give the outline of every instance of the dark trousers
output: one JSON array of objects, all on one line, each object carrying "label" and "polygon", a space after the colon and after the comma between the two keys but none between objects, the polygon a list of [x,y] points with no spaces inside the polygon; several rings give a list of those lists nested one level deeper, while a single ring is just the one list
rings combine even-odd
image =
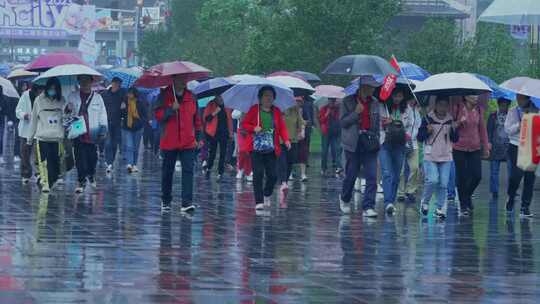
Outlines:
[{"label": "dark trousers", "polygon": [[32,154],[33,146],[27,144],[27,139],[25,138],[21,138],[20,140],[21,164],[20,163],[21,177],[24,178],[31,178],[32,176]]},{"label": "dark trousers", "polygon": [[75,163],[77,170],[79,183],[84,184],[86,179],[87,178],[95,176],[98,155],[97,154],[97,144],[84,143],[78,140],[76,140],[74,144]]},{"label": "dark trousers", "polygon": [[378,152],[373,152],[367,153],[361,152],[361,148],[359,148],[360,142],[359,142],[355,152],[345,151],[346,162],[345,169],[345,177],[343,181],[341,199],[347,203],[351,201],[356,180],[359,176],[360,168],[362,167],[363,176],[366,180],[366,186],[364,191],[362,204],[364,210],[374,208],[377,190],[377,166]]},{"label": "dark trousers", "polygon": [[331,136],[327,135],[321,135],[322,150],[321,153],[321,170],[326,172],[329,154],[329,151],[332,158],[333,164],[333,169],[337,169],[341,168],[341,151],[339,139],[340,139],[339,135],[335,135]]},{"label": "dark trousers", "polygon": [[482,177],[481,166],[481,151],[466,152],[455,150],[453,152],[453,156],[456,168],[456,182],[461,208],[472,208],[472,196],[480,182]]},{"label": "dark trousers", "polygon": [[114,163],[118,149],[122,145],[121,130],[120,124],[119,126],[110,125],[109,129],[109,133],[105,145],[105,156],[107,165],[111,165]]},{"label": "dark trousers", "polygon": [[[272,195],[273,191],[276,181],[276,156],[274,152],[268,153],[264,153],[252,152],[251,157],[252,157],[253,177],[253,186],[255,199],[255,203],[258,204],[264,203],[264,197],[269,197]],[[266,175],[266,181],[264,184],[264,178]]]},{"label": "dark trousers", "polygon": [[20,153],[21,144],[20,146],[21,141],[20,140],[18,128],[19,122],[17,119],[14,123],[14,132],[15,136],[14,141],[14,156],[16,156],[20,157]]},{"label": "dark trousers", "polygon": [[293,164],[297,163],[298,145],[297,143],[291,143],[291,149],[288,151],[285,145],[281,145],[281,153],[278,159],[277,169],[278,169],[277,173],[278,179],[280,183],[284,183],[288,182],[292,171]]},{"label": "dark trousers", "polygon": [[227,136],[219,136],[213,137],[207,136],[207,141],[209,145],[209,156],[207,165],[209,171],[211,171],[216,157],[218,146],[219,144],[219,151],[220,151],[218,167],[218,173],[223,175],[225,162],[227,154],[228,144],[227,145],[228,140]]},{"label": "dark trousers", "polygon": [[4,155],[3,154],[4,134],[5,126],[5,119],[4,115],[0,114],[0,156]]},{"label": "dark trousers", "polygon": [[195,150],[163,150],[162,175],[162,200],[165,205],[170,205],[172,198],[172,192],[173,180],[175,168],[175,164],[178,158],[180,160],[182,167],[182,206],[189,206],[193,201],[193,188],[194,168]]},{"label": "dark trousers", "polygon": [[153,144],[153,139],[154,135],[153,130],[150,124],[146,123],[144,127],[143,136],[143,142],[144,148],[151,148]]},{"label": "dark trousers", "polygon": [[519,168],[517,165],[518,147],[511,144],[508,149],[508,162],[510,162],[512,167],[511,168],[510,180],[508,188],[508,195],[509,199],[513,201],[515,197],[521,183],[522,179],[524,180],[523,191],[521,199],[522,199],[522,207],[528,207],[532,201],[533,193],[533,189],[536,177],[534,172],[526,172]]},{"label": "dark trousers", "polygon": [[153,135],[152,150],[154,154],[157,154],[159,152],[160,148],[160,129],[158,128],[154,128],[156,129],[152,129]]},{"label": "dark trousers", "polygon": [[38,141],[36,150],[38,154],[38,160],[40,171],[40,175],[42,184],[48,184],[50,188],[55,184],[58,179],[60,172],[59,142],[48,142]]}]

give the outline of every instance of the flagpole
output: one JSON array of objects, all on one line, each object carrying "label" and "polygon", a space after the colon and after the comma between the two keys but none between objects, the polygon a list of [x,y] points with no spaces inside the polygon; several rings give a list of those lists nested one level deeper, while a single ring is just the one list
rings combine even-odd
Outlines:
[{"label": "flagpole", "polygon": [[[404,77],[406,79],[407,83],[408,86],[414,98],[417,103],[417,105],[421,107],[422,109],[422,106],[413,90],[410,79],[405,75],[406,74],[401,73],[401,67],[398,60],[397,59],[393,54],[392,57],[394,59],[398,66],[400,70],[400,75]],[[422,112],[421,114],[423,116],[424,116]]]}]

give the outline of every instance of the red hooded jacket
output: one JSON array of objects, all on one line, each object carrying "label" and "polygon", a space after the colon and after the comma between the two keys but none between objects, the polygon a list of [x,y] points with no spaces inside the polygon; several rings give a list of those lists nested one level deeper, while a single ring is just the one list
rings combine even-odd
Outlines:
[{"label": "red hooded jacket", "polygon": [[193,97],[192,93],[186,89],[184,90],[183,99],[179,102],[180,106],[177,112],[171,109],[175,99],[172,87],[167,87],[162,93],[157,103],[155,110],[155,116],[161,127],[161,133],[160,148],[163,150],[184,150],[195,149],[197,146],[197,139],[200,135],[202,128],[202,122],[198,112],[197,103]]},{"label": "red hooded jacket", "polygon": [[[246,140],[246,152],[253,152],[253,140],[254,130],[256,126],[260,123],[259,114],[259,105],[253,105],[244,118],[241,124],[241,130],[238,132],[245,131],[250,138]],[[280,137],[283,142],[288,142],[289,138],[288,133],[285,122],[279,109],[273,106],[274,132],[274,141],[275,153],[277,157],[281,154]]]}]

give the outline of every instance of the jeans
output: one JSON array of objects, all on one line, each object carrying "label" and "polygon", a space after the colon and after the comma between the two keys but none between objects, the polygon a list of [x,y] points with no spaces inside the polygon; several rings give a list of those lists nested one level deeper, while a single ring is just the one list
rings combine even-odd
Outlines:
[{"label": "jeans", "polygon": [[134,131],[123,129],[122,132],[122,139],[126,154],[126,158],[128,165],[136,166],[138,161],[139,152],[140,148],[141,138],[143,134],[143,129],[138,130]]},{"label": "jeans", "polygon": [[517,163],[518,147],[511,144],[508,149],[508,162],[512,165],[511,172],[510,180],[508,188],[508,196],[510,201],[513,201],[515,197],[521,183],[522,179],[524,180],[523,191],[521,199],[522,199],[522,207],[528,207],[532,201],[534,186],[536,177],[534,172],[526,172],[521,169],[517,167]]},{"label": "jeans", "polygon": [[190,206],[193,201],[193,186],[194,170],[195,150],[191,149],[189,150],[163,150],[162,175],[162,200],[165,205],[170,205],[172,198],[172,189],[176,160],[179,159],[182,166],[182,207]]},{"label": "jeans", "polygon": [[500,167],[501,163],[506,163],[507,167],[507,180],[508,184],[510,183],[511,169],[512,165],[510,161],[493,160],[491,161],[490,162],[490,192],[493,194],[498,194],[499,192],[499,183]]},{"label": "jeans", "polygon": [[472,196],[479,184],[482,178],[481,165],[481,150],[469,152],[454,150],[453,153],[453,157],[456,168],[456,181],[459,197],[461,209],[468,208],[472,208]]},{"label": "jeans", "polygon": [[98,157],[97,152],[97,145],[89,143],[84,143],[79,140],[75,140],[74,145],[75,163],[77,170],[78,176],[78,180],[80,184],[84,184],[87,178],[94,177],[96,172],[97,161]]},{"label": "jeans", "polygon": [[51,187],[55,184],[59,177],[60,173],[59,142],[48,142],[38,141],[37,144],[36,151],[38,156],[38,160],[41,182],[42,185],[46,185]]},{"label": "jeans", "polygon": [[145,123],[142,134],[144,146],[145,149],[150,148],[152,147],[153,143],[153,139],[154,133],[151,125],[147,123]]},{"label": "jeans", "polygon": [[[252,160],[253,176],[253,187],[255,199],[255,203],[258,204],[264,203],[264,198],[272,195],[273,191],[276,181],[276,156],[274,152],[268,153],[264,153],[252,152],[251,156]],[[264,178],[266,175],[266,180],[264,183]]]},{"label": "jeans", "polygon": [[374,208],[377,190],[377,164],[378,152],[365,153],[361,151],[357,145],[356,152],[345,151],[345,157],[346,161],[345,170],[345,177],[343,181],[342,187],[341,200],[347,203],[351,201],[356,180],[359,175],[360,167],[363,167],[363,175],[366,180],[366,185],[362,203],[364,210]]},{"label": "jeans", "polygon": [[288,182],[292,171],[292,166],[297,162],[298,144],[296,143],[291,143],[291,149],[287,151],[287,147],[285,145],[281,145],[281,153],[278,160],[277,168],[277,172],[279,183],[284,183]]},{"label": "jeans", "polygon": [[111,165],[114,163],[118,149],[118,148],[122,146],[121,130],[120,126],[113,126],[109,125],[109,135],[106,140],[105,147],[105,157],[107,165]]},{"label": "jeans", "polygon": [[402,169],[405,156],[405,146],[392,146],[387,144],[383,144],[379,155],[382,177],[384,196],[384,202],[385,206],[395,203]]},{"label": "jeans", "polygon": [[213,137],[207,136],[207,140],[209,147],[209,156],[207,166],[209,172],[212,170],[217,153],[218,145],[220,151],[218,167],[218,174],[222,175],[224,172],[225,160],[226,160],[228,144],[227,145],[228,139],[226,136],[218,137]]},{"label": "jeans", "polygon": [[447,189],[447,194],[449,199],[450,198],[455,199],[456,195],[456,173],[455,162],[453,161],[452,160],[451,165],[449,181]]},{"label": "jeans", "polygon": [[3,154],[4,134],[5,126],[5,118],[4,116],[0,114],[0,158]]},{"label": "jeans", "polygon": [[419,177],[419,153],[418,149],[414,149],[409,153],[405,155],[406,159],[404,167],[400,189],[400,195],[406,195],[404,194],[415,195],[418,189]]},{"label": "jeans", "polygon": [[447,197],[447,188],[452,162],[435,162],[424,160],[424,167],[425,179],[424,190],[422,198],[422,204],[427,204],[428,206],[434,193],[436,194],[437,202],[437,209],[444,209]]},{"label": "jeans", "polygon": [[339,142],[339,136],[334,136],[322,135],[321,137],[322,143],[321,170],[326,172],[327,168],[328,158],[328,153],[329,151],[332,158],[333,164],[333,169],[337,169],[341,168],[341,148]]}]

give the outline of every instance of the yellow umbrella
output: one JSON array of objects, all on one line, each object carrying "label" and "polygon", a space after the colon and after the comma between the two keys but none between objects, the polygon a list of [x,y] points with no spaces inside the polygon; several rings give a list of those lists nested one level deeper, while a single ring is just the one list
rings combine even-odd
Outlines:
[{"label": "yellow umbrella", "polygon": [[7,79],[11,79],[24,78],[33,77],[38,75],[38,73],[34,72],[27,71],[23,69],[19,69],[12,71],[7,77]]}]

